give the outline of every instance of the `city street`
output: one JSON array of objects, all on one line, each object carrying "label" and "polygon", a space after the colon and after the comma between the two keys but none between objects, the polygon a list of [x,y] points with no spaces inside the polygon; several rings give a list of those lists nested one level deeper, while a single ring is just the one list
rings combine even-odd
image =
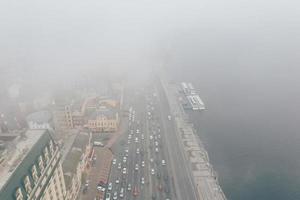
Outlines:
[{"label": "city street", "polygon": [[128,130],[126,134],[122,135],[119,142],[114,149],[115,155],[112,165],[110,178],[108,184],[112,186],[108,188],[107,195],[111,197],[111,199],[117,199],[121,198],[126,199],[175,199],[173,177],[168,165],[169,160],[166,155],[168,154],[163,134],[163,130],[161,130],[161,125],[159,113],[157,110],[157,98],[151,93],[136,92],[133,99],[135,99],[129,107],[129,117]]},{"label": "city street", "polygon": [[[124,199],[128,200],[135,199],[139,200],[152,199],[150,200],[187,199],[192,200],[197,198],[193,189],[193,184],[190,172],[185,160],[183,153],[179,147],[179,144],[175,133],[176,129],[170,114],[167,101],[162,91],[155,87],[148,85],[146,89],[136,88],[127,89],[127,93],[124,97],[124,110],[126,110],[126,120],[123,120],[128,124],[123,123],[122,132],[118,137],[114,137],[113,141],[110,145],[113,155],[109,177],[103,188],[102,193],[101,188],[97,188],[98,183],[94,181],[90,183],[90,187],[95,187],[90,191],[95,191],[104,194],[104,199],[109,200]],[[85,195],[90,198],[97,195],[94,193]],[[97,174],[90,176],[93,179],[98,180]],[[95,168],[98,168],[97,162]]]}]

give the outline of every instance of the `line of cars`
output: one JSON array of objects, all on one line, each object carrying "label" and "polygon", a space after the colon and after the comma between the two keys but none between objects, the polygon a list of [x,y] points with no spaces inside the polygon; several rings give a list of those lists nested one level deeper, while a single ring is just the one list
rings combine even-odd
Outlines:
[{"label": "line of cars", "polygon": [[[152,200],[162,199],[167,200],[170,196],[170,191],[169,186],[162,185],[162,181],[169,183],[169,178],[168,171],[164,168],[167,164],[164,154],[162,138],[159,127],[156,127],[159,123],[153,114],[154,110],[155,110],[154,105],[148,104],[146,108],[147,110],[145,119],[149,121],[151,125],[148,131],[144,132],[141,123],[142,118],[138,118],[135,113],[137,113],[133,108],[129,108],[129,128],[128,135],[125,135],[127,142],[116,152],[117,158],[112,159],[112,169],[113,173],[109,183],[108,183],[105,200],[130,199],[136,198],[139,199],[148,199],[152,197]],[[152,183],[152,191],[149,190],[149,183],[150,179],[154,181]],[[167,195],[158,195],[155,193],[164,191]],[[146,145],[148,140],[150,145]],[[151,197],[145,196],[147,193]]]},{"label": "line of cars", "polygon": [[[146,96],[147,103],[146,107],[147,111],[147,119],[149,126],[149,137],[150,145],[149,147],[151,151],[152,157],[150,160],[153,164],[153,168],[151,170],[151,175],[156,175],[155,184],[154,186],[160,191],[152,194],[152,200],[162,199],[166,200],[171,198],[172,194],[170,189],[171,185],[169,175],[171,173],[166,165],[167,165],[165,157],[169,155],[164,147],[164,142],[163,138],[161,134],[163,134],[161,130],[161,121],[159,113],[159,110],[156,109],[157,100],[155,93]],[[171,116],[168,116],[168,119],[171,120]]]},{"label": "line of cars", "polygon": [[[145,162],[139,163],[135,163],[132,167],[132,163],[128,163],[136,160],[131,156],[135,153],[138,156],[142,157],[144,153],[142,148],[139,146],[144,137],[139,128],[134,128],[134,125],[139,124],[139,120],[135,120],[135,112],[131,107],[129,110],[129,127],[131,127],[128,133],[128,137],[127,144],[123,145],[115,154],[118,155],[112,161],[112,167],[113,177],[109,177],[111,182],[108,185],[108,190],[106,193],[106,200],[110,200],[111,199],[115,200],[120,198],[121,199],[132,199],[129,197],[130,195],[137,196],[139,191],[137,186],[131,186],[136,184],[133,180],[133,183],[128,175],[133,176],[131,170],[134,170],[134,174],[135,173],[139,172],[141,167],[142,169],[145,165]],[[141,184],[145,184],[145,179],[143,176],[141,179]]]}]

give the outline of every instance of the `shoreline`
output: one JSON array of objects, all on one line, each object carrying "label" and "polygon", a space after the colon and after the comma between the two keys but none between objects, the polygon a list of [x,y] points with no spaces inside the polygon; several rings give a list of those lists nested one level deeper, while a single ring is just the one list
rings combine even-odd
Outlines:
[{"label": "shoreline", "polygon": [[167,80],[166,76],[161,75],[159,78],[163,89],[168,101],[171,112],[175,122],[177,131],[176,135],[178,140],[180,144],[181,150],[183,151],[187,161],[189,162],[188,165],[191,170],[191,174],[193,178],[195,187],[198,193],[199,199],[208,200],[214,199],[219,200],[226,200],[225,195],[218,181],[217,174],[214,170],[212,165],[209,162],[209,158],[208,154],[203,145],[199,134],[196,134],[196,130],[193,126],[193,123],[188,121],[188,113],[185,112],[183,108],[177,100],[176,89],[173,84],[169,84],[170,81]]}]

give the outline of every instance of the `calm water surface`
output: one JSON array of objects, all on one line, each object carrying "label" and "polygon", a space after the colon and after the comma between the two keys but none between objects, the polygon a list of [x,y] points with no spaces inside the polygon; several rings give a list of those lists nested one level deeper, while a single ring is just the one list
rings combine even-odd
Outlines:
[{"label": "calm water surface", "polygon": [[207,108],[204,112],[191,112],[191,116],[202,139],[209,153],[211,161],[218,173],[221,184],[228,198],[234,200],[300,200],[300,194],[300,105],[300,70],[289,71],[284,69],[270,69],[265,71],[255,70],[228,69],[188,66],[172,72],[176,81],[191,81],[197,89]]}]

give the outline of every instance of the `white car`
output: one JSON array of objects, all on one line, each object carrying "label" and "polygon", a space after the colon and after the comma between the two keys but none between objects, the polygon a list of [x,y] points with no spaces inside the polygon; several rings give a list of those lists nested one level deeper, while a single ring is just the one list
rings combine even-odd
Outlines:
[{"label": "white car", "polygon": [[137,171],[139,168],[138,164],[135,165],[135,170]]},{"label": "white car", "polygon": [[119,197],[120,196],[122,199],[124,196],[124,189],[122,188],[121,188]]},{"label": "white car", "polygon": [[138,138],[136,136],[135,141],[137,144],[138,142]]},{"label": "white car", "polygon": [[125,174],[127,173],[126,168],[123,168],[123,169],[122,173]]},{"label": "white car", "polygon": [[165,166],[166,164],[165,160],[162,160],[162,165]]},{"label": "white car", "polygon": [[127,189],[129,191],[131,191],[131,184],[128,184]]},{"label": "white car", "polygon": [[158,148],[155,148],[155,152],[158,153],[159,152]]},{"label": "white car", "polygon": [[146,162],[142,161],[141,166],[144,167],[145,167],[145,163]]},{"label": "white car", "polygon": [[104,192],[105,192],[105,187],[104,187],[100,185],[98,185],[97,188],[97,190]]},{"label": "white car", "polygon": [[112,185],[111,181],[108,185],[108,191],[111,191],[112,189]]},{"label": "white car", "polygon": [[115,183],[118,184],[120,183],[119,179],[116,179]]},{"label": "white car", "polygon": [[116,163],[116,159],[113,159],[112,164],[115,165]]},{"label": "white car", "polygon": [[145,182],[144,177],[142,177],[141,180],[141,184],[144,184]]},{"label": "white car", "polygon": [[136,149],[136,154],[139,154],[140,152],[139,148]]},{"label": "white car", "polygon": [[169,114],[168,116],[168,120],[171,120],[171,116]]},{"label": "white car", "polygon": [[151,174],[154,175],[155,173],[154,169],[151,169]]},{"label": "white car", "polygon": [[156,141],[155,140],[155,145],[158,146],[158,142]]},{"label": "white car", "polygon": [[121,169],[121,163],[118,163],[118,169]]},{"label": "white car", "polygon": [[86,180],[85,185],[85,187],[88,187],[89,185],[89,180]]},{"label": "white car", "polygon": [[113,199],[113,200],[117,200],[118,196],[117,192],[114,192]]}]

